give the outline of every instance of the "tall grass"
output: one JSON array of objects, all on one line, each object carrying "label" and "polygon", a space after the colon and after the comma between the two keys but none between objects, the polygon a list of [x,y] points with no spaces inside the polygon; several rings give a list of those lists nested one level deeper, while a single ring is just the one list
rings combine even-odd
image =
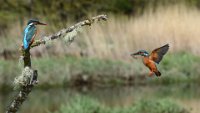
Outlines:
[{"label": "tall grass", "polygon": [[[200,14],[198,10],[194,8],[189,8],[183,5],[174,5],[176,6],[160,7],[155,10],[151,9],[147,11],[142,15],[135,17],[117,16],[109,15],[109,20],[105,23],[95,25],[83,30],[83,31],[76,40],[70,47],[65,47],[65,43],[61,40],[51,44],[50,43],[46,49],[44,46],[37,48],[32,51],[32,55],[36,55],[41,52],[44,55],[53,54],[57,55],[65,53],[79,56],[80,52],[87,56],[103,58],[120,59],[130,59],[129,54],[130,52],[135,51],[139,49],[143,49],[150,50],[168,43],[170,44],[170,52],[184,51],[188,51],[196,55],[200,55],[200,51],[199,47],[200,41],[199,37],[200,35]],[[19,25],[17,23],[15,28],[14,26],[8,35],[2,37],[5,37],[0,44],[1,49],[6,48],[16,48],[21,44],[22,36]],[[43,35],[51,29],[56,31],[55,27],[51,26],[39,28],[41,32],[40,32],[38,37]],[[14,40],[17,43],[13,43]]]},{"label": "tall grass", "polygon": [[137,51],[138,49],[142,49],[151,50],[155,48],[163,45],[169,42],[170,48],[170,52],[184,51],[188,51],[194,54],[200,55],[200,51],[199,47],[200,41],[200,14],[198,10],[194,9],[189,9],[183,6],[170,6],[172,7],[159,8],[155,11],[151,10],[143,15],[135,18],[131,17],[127,18],[128,17],[120,17],[110,16],[110,20],[105,24],[92,26],[89,32],[84,32],[82,37],[85,41],[86,49],[91,56],[100,57],[106,57],[124,59],[129,57],[127,54],[132,51]]}]

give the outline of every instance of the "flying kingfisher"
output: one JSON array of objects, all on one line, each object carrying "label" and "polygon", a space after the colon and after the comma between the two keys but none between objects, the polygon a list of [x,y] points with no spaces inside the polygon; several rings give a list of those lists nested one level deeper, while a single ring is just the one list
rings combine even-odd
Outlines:
[{"label": "flying kingfisher", "polygon": [[30,19],[27,24],[26,28],[24,29],[23,40],[23,46],[22,46],[25,50],[29,48],[34,41],[35,35],[36,37],[37,30],[36,25],[48,25],[44,23],[42,23],[37,19]]},{"label": "flying kingfisher", "polygon": [[144,65],[148,67],[150,71],[149,76],[152,76],[154,74],[157,76],[161,76],[161,74],[158,69],[157,70],[156,64],[160,64],[159,63],[162,59],[165,54],[166,54],[169,49],[169,44],[167,44],[163,46],[155,49],[150,53],[152,54],[150,54],[146,51],[145,50],[141,50],[135,53],[132,53],[131,56],[134,57],[137,55],[139,55],[143,56],[143,61]]}]

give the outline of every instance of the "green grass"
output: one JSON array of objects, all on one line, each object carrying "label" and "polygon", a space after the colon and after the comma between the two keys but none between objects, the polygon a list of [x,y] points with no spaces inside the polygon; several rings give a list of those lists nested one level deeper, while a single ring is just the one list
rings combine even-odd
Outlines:
[{"label": "green grass", "polygon": [[[196,82],[200,81],[200,70],[198,69],[200,66],[199,61],[200,63],[200,58],[196,56],[186,53],[179,53],[177,54],[167,54],[164,58],[162,62],[158,66],[159,70],[162,72],[162,76],[158,78],[159,77],[154,77],[150,78],[147,76],[149,70],[144,66],[140,60],[136,60],[133,62],[126,62],[110,60],[106,60],[94,58],[78,58],[69,56],[63,57],[56,57],[48,58],[50,57],[36,58],[38,59],[33,58],[32,62],[33,68],[38,70],[39,76],[39,82],[40,80],[39,86],[48,88],[53,86],[55,87],[65,85],[78,84],[76,85],[86,84],[101,85],[105,85],[130,84],[128,83],[134,84],[141,83],[148,84],[146,83],[166,84],[186,82]],[[5,85],[11,86],[15,77],[21,74],[21,70],[22,66],[19,65],[17,61],[10,61],[0,60],[0,86]]]},{"label": "green grass", "polygon": [[159,83],[168,84],[172,83],[189,82],[198,82],[200,79],[200,72],[199,68],[200,66],[199,61],[200,63],[200,58],[198,56],[194,56],[194,55],[188,53],[182,52],[183,53],[175,54],[169,54],[165,57],[161,63],[160,70],[161,71],[163,75],[161,79],[157,79],[153,82]]},{"label": "green grass", "polygon": [[54,113],[188,113],[188,111],[182,107],[175,103],[169,99],[160,99],[140,100],[134,104],[129,106],[123,107],[111,107],[105,106],[101,104],[97,101],[88,97],[81,96],[77,96],[74,98],[70,99],[68,103],[64,105],[62,105],[58,111]]},{"label": "green grass", "polygon": [[[92,58],[86,58],[64,57],[55,57],[51,58],[47,57],[45,58],[33,59],[32,62],[33,68],[38,70],[39,78],[39,86],[48,88],[50,86],[56,87],[59,86],[72,84],[77,81],[82,82],[88,82],[93,84],[96,80],[99,83],[107,83],[111,81],[113,85],[114,84],[119,83],[119,78],[124,76],[126,73],[130,72],[131,69],[129,65],[125,63],[117,61],[105,60],[96,59]],[[0,81],[0,85],[4,84],[9,85],[11,85],[15,77],[21,74],[21,66],[16,62],[18,61],[8,61],[0,60],[1,65],[0,66],[0,77],[2,81]],[[130,76],[134,73],[130,73],[130,74],[126,76]]]}]

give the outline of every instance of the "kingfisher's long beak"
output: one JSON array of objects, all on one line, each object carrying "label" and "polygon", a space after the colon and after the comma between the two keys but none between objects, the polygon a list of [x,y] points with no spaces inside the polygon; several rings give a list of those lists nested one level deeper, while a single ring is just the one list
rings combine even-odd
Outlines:
[{"label": "kingfisher's long beak", "polygon": [[133,53],[129,54],[134,58],[137,59],[136,55],[139,55],[139,52],[135,52],[137,53]]},{"label": "kingfisher's long beak", "polygon": [[131,57],[132,55],[133,57],[137,55],[140,55],[139,52],[135,52],[137,53],[131,53]]},{"label": "kingfisher's long beak", "polygon": [[38,22],[38,25],[47,25],[47,24],[40,22]]}]

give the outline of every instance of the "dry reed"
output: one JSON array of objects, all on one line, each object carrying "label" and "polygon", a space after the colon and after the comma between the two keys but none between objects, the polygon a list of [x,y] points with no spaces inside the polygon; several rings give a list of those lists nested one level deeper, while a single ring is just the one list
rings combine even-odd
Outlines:
[{"label": "dry reed", "polygon": [[193,54],[200,55],[200,51],[199,47],[200,41],[200,12],[196,9],[189,9],[183,6],[170,6],[172,7],[158,8],[155,12],[151,11],[147,12],[143,15],[138,17],[133,18],[133,17],[129,18],[123,17],[111,17],[107,24],[92,26],[96,28],[94,28],[89,32],[84,32],[83,37],[86,44],[86,49],[91,56],[103,58],[105,57],[121,59],[125,59],[129,57],[129,52],[136,51],[139,49],[143,49],[150,50],[168,43],[170,44],[170,52],[176,52],[183,51],[192,52]]},{"label": "dry reed", "polygon": [[[43,55],[53,52],[56,55],[62,54],[64,53],[77,55],[81,52],[91,57],[105,58],[116,59],[130,59],[129,53],[142,49],[150,50],[168,43],[170,44],[170,52],[174,52],[185,51],[190,52],[196,55],[200,55],[200,51],[199,47],[200,41],[200,10],[193,8],[189,8],[183,5],[174,5],[176,6],[161,7],[156,10],[148,10],[142,15],[134,17],[116,16],[110,15],[108,22],[91,26],[92,29],[89,28],[82,32],[73,44],[68,48],[62,46],[66,45],[61,41],[50,44],[47,48],[43,46],[43,47],[36,48],[32,51],[32,55],[36,54],[38,51],[43,53]],[[8,34],[6,41],[1,42],[0,46],[7,47],[12,46],[11,48],[18,46],[20,43],[22,38],[17,38],[22,36],[18,33],[14,40],[18,43],[13,46],[12,44],[8,44],[11,40]],[[14,32],[15,30],[10,29]],[[13,35],[13,32],[10,33]]]}]

